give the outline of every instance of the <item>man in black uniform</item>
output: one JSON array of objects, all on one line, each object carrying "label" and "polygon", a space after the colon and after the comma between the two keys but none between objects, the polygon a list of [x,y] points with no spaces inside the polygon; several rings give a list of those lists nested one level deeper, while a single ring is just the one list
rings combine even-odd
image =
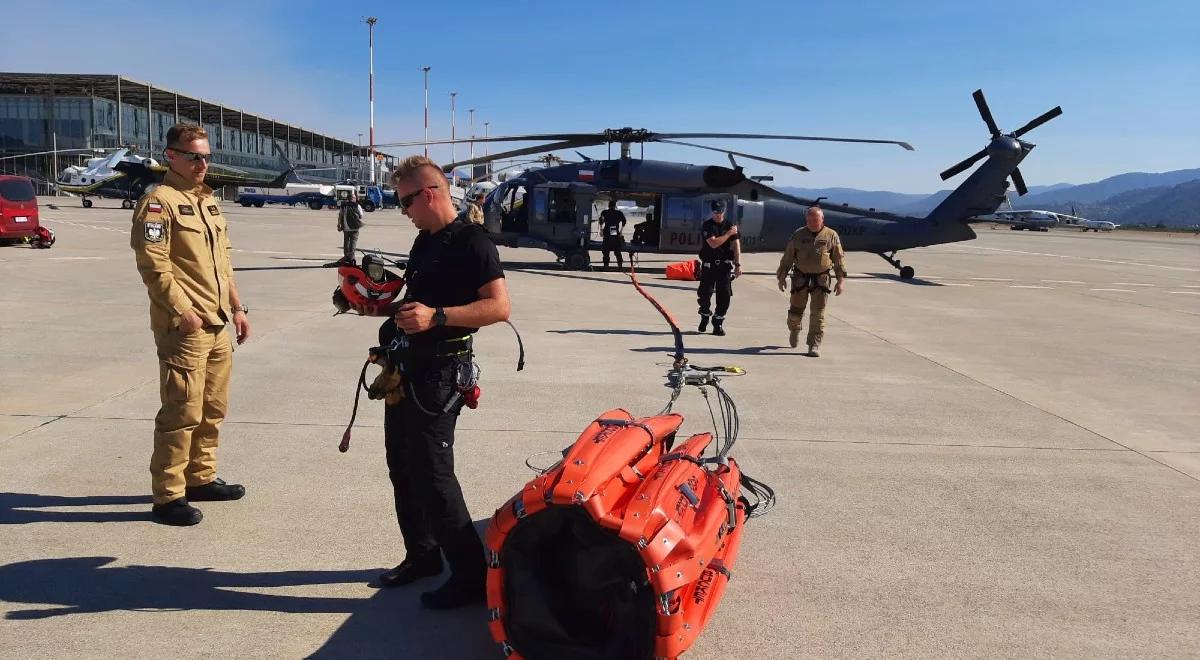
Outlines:
[{"label": "man in black uniform", "polygon": [[380,327],[380,345],[391,347],[394,363],[402,364],[405,397],[398,404],[385,407],[385,440],[387,463],[394,491],[396,512],[407,553],[404,562],[380,576],[382,586],[398,586],[441,573],[444,556],[452,572],[443,587],[421,594],[421,604],[433,609],[449,609],[484,599],[486,570],[483,544],[476,533],[454,470],[454,430],[463,399],[458,393],[459,372],[472,364],[471,335],[480,327],[507,320],[510,308],[507,289],[497,250],[482,226],[458,218],[441,168],[427,157],[413,156],[401,162],[392,175],[399,206],[420,231],[410,251],[406,274],[407,292],[394,316]]},{"label": "man in black uniform", "polygon": [[600,218],[602,241],[603,264],[606,270],[609,266],[610,252],[615,252],[619,271],[623,269],[623,260],[621,252],[623,245],[622,231],[627,221],[623,213],[616,208],[616,200],[610,200],[607,209],[601,213]]},{"label": "man in black uniform", "polygon": [[[700,318],[698,329],[701,333],[706,331],[711,317],[714,335],[721,336],[726,334],[723,327],[732,292],[732,279],[741,275],[740,260],[741,256],[740,239],[737,226],[725,220],[725,201],[717,200],[711,203],[712,217],[703,223],[701,230],[702,243],[699,258],[701,262],[700,284],[697,292]],[[716,312],[714,317],[710,304],[714,289],[716,294]]]}]

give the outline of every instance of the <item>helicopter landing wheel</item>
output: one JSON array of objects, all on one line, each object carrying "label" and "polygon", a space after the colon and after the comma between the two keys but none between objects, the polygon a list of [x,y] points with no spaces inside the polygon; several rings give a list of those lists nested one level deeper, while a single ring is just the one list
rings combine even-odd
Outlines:
[{"label": "helicopter landing wheel", "polygon": [[590,266],[590,257],[588,252],[582,249],[578,249],[571,252],[567,253],[564,259],[564,265],[569,270],[588,270]]},{"label": "helicopter landing wheel", "polygon": [[93,206],[93,202],[89,199],[85,198],[82,200],[82,204],[84,208],[90,208]]},{"label": "helicopter landing wheel", "polygon": [[915,275],[915,269],[910,266],[902,266],[899,271],[899,275],[902,280],[911,280]]},{"label": "helicopter landing wheel", "polygon": [[122,209],[131,209],[134,207],[134,203],[130,199],[122,200]]}]

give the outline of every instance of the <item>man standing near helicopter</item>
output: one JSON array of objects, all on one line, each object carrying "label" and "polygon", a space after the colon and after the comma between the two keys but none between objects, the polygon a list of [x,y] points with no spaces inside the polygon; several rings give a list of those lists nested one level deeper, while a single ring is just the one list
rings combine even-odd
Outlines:
[{"label": "man standing near helicopter", "polygon": [[483,227],[457,216],[441,167],[426,157],[412,156],[399,163],[392,175],[399,207],[420,231],[411,248],[406,273],[407,292],[394,317],[380,328],[380,344],[394,348],[405,379],[404,398],[385,408],[384,430],[386,458],[393,487],[396,512],[407,554],[405,561],[379,576],[382,587],[401,586],[442,573],[444,563],[450,564],[450,579],[439,588],[422,594],[420,603],[431,609],[451,609],[484,599],[486,570],[483,545],[473,526],[454,467],[455,426],[463,403],[461,374],[472,371],[472,335],[478,328],[508,320],[510,309],[508,292],[497,250]]},{"label": "man standing near helicopter", "polygon": [[[726,221],[725,216],[726,203],[722,200],[715,200],[711,204],[712,217],[703,223],[701,230],[702,245],[699,254],[701,263],[700,284],[697,292],[700,320],[698,332],[706,332],[711,317],[714,336],[725,336],[723,325],[732,293],[732,280],[741,275],[741,253],[740,238],[737,225]],[[714,292],[716,293],[716,312],[714,317],[710,303]]]},{"label": "man standing near helicopter", "polygon": [[[838,233],[824,224],[823,212],[819,206],[811,206],[806,213],[806,226],[795,231],[786,247],[777,270],[778,288],[785,292],[789,271],[792,277],[790,306],[787,316],[790,346],[794,348],[798,346],[803,314],[811,297],[811,308],[807,341],[810,357],[818,357],[824,329],[824,312],[829,294],[842,295],[846,273],[843,250]],[[836,275],[836,284],[830,289],[830,270]]]}]

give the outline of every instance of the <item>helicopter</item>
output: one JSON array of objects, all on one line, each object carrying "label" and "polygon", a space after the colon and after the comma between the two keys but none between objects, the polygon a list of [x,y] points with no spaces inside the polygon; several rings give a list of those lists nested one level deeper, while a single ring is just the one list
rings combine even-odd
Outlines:
[{"label": "helicopter", "polygon": [[[152,158],[133,154],[129,148],[120,148],[107,157],[89,159],[86,165],[66,167],[60,174],[56,185],[60,191],[81,195],[83,207],[90,208],[94,204],[89,197],[122,199],[122,209],[131,209],[149,185],[160,183],[169,168]],[[214,189],[228,185],[244,185],[270,187],[283,187],[296,168],[284,158],[288,169],[270,178],[250,173],[227,165],[211,162],[204,182]]]},{"label": "helicopter", "polygon": [[[898,271],[900,279],[912,280],[916,270],[896,259],[900,250],[970,240],[977,236],[967,222],[980,215],[994,212],[1006,198],[1010,177],[1019,195],[1028,192],[1018,166],[1035,145],[1019,138],[1062,113],[1061,107],[1053,108],[1008,134],[997,127],[981,89],[973,92],[973,100],[992,137],[983,149],[940,173],[944,181],[987,159],[927,216],[917,217],[792,196],[745,175],[737,157],[807,171],[805,165],[684,141],[697,138],[766,139],[883,144],[895,144],[912,151],[912,146],[902,141],[808,136],[719,133],[659,133],[633,128],[608,129],[602,132],[505,136],[474,138],[474,142],[543,141],[551,142],[448,164],[445,170],[507,158],[608,144],[620,144],[620,158],[569,163],[526,171],[499,184],[485,199],[485,226],[498,246],[543,248],[552,251],[569,270],[587,270],[590,266],[589,250],[600,250],[600,242],[590,239],[595,202],[610,199],[628,200],[655,209],[622,250],[634,253],[696,253],[701,243],[700,229],[712,201],[723,200],[735,212],[730,219],[738,225],[743,252],[782,251],[794,232],[804,226],[807,208],[819,205],[825,212],[825,223],[839,233],[845,250],[877,254]],[[631,156],[632,144],[667,143],[726,153],[731,167],[649,160]],[[425,141],[380,145],[393,147],[424,145]],[[468,140],[438,140],[428,144],[448,144]]]}]

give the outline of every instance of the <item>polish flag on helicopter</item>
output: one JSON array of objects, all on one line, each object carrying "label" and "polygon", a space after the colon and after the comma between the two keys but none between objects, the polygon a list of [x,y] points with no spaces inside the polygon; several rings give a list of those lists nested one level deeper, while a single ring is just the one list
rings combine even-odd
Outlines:
[{"label": "polish flag on helicopter", "polygon": [[593,180],[595,175],[594,170],[578,170],[578,179],[584,181]]}]

